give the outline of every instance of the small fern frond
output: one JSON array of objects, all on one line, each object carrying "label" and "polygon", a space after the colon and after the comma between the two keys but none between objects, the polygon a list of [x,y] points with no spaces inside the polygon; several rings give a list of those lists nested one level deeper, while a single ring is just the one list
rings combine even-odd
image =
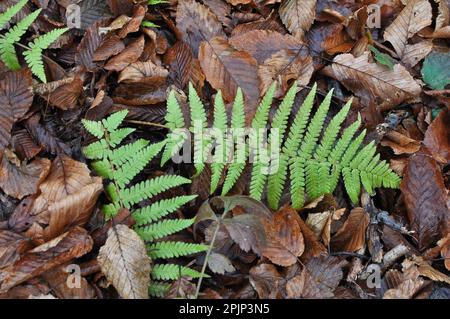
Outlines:
[{"label": "small fern frond", "polygon": [[0,58],[10,70],[18,70],[20,69],[20,65],[17,57],[15,49],[14,44],[10,43],[5,39],[1,38],[3,39],[0,39]]},{"label": "small fern frond", "polygon": [[101,121],[102,124],[105,129],[110,133],[115,131],[122,123],[125,119],[129,111],[125,109],[114,113],[110,115],[106,118]]},{"label": "small fern frond", "polygon": [[163,298],[166,294],[168,290],[169,290],[171,285],[167,283],[152,281],[151,285],[149,287],[149,296],[159,298]]},{"label": "small fern frond", "polygon": [[131,161],[131,160],[135,155],[137,153],[146,147],[149,143],[150,142],[144,139],[139,139],[134,142],[129,144],[124,145],[114,150],[109,156],[109,158],[112,164],[116,166],[120,166],[125,163]]},{"label": "small fern frond", "polygon": [[83,148],[83,154],[89,159],[102,159],[106,157],[107,157],[110,152],[110,149],[108,144],[106,140],[104,139],[99,140],[99,141],[92,143],[87,146]]},{"label": "small fern frond", "polygon": [[104,137],[104,128],[101,123],[102,122],[97,121],[93,121],[85,119],[83,119],[81,120],[84,127],[90,134],[100,139]]},{"label": "small fern frond", "polygon": [[153,259],[151,260],[165,258],[163,259],[176,258],[186,256],[202,252],[208,250],[208,245],[181,242],[171,241],[161,241],[148,245],[148,255]]},{"label": "small fern frond", "polygon": [[132,205],[136,204],[145,199],[149,199],[156,195],[161,193],[171,188],[192,182],[188,179],[177,175],[164,175],[148,180],[144,181],[125,189],[121,190],[121,198],[125,207],[129,207]]},{"label": "small fern frond", "polygon": [[[154,280],[176,280],[180,278],[185,276],[193,278],[198,278],[202,277],[201,273],[190,268],[174,264],[155,264],[152,270],[151,275]],[[204,273],[203,277],[210,277]]]},{"label": "small fern frond", "polygon": [[2,30],[5,25],[24,7],[28,1],[29,0],[22,0],[10,7],[4,12],[0,14],[0,30]]},{"label": "small fern frond", "polygon": [[25,50],[24,55],[25,59],[33,74],[37,76],[42,82],[46,83],[46,79],[45,72],[42,59],[42,50],[46,49],[64,33],[70,29],[66,28],[59,28],[51,31],[37,38],[31,43],[29,43],[30,50]]},{"label": "small fern frond", "polygon": [[204,106],[199,97],[192,83],[189,83],[189,103],[191,115],[191,130],[195,133],[194,138],[194,149],[200,150],[194,153],[194,165],[196,169],[196,176],[198,176],[203,170],[205,166],[204,161],[205,150],[210,142],[205,138],[203,130],[207,127],[207,119]]},{"label": "small fern frond", "polygon": [[147,226],[139,227],[135,228],[136,231],[144,241],[153,241],[173,234],[187,228],[193,224],[195,219],[166,219],[161,221]]},{"label": "small fern frond", "polygon": [[12,44],[18,42],[38,16],[42,10],[43,9],[38,9],[25,17],[17,23],[14,27],[10,28],[6,34],[5,35],[6,41],[7,41]]},{"label": "small fern frond", "polygon": [[220,179],[224,170],[228,152],[227,147],[225,136],[222,136],[227,133],[228,121],[227,115],[222,97],[221,91],[219,90],[215,97],[214,108],[214,117],[213,128],[218,130],[218,136],[216,136],[216,139],[221,139],[216,141],[217,144],[215,148],[214,155],[214,161],[211,166],[211,182],[210,193],[213,194],[216,190],[219,184]]},{"label": "small fern frond", "polygon": [[145,207],[137,210],[133,212],[133,218],[136,222],[136,225],[139,226],[154,222],[167,215],[175,211],[184,205],[197,197],[197,195],[187,195],[185,196],[180,196],[167,199],[164,199]]}]

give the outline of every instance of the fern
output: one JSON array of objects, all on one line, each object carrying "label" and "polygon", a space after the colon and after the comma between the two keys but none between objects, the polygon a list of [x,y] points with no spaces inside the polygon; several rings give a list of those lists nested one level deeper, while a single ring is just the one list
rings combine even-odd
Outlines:
[{"label": "fern", "polygon": [[[8,30],[6,34],[0,37],[0,58],[9,69],[16,70],[21,69],[14,45],[18,43],[27,30],[36,19],[43,9],[38,9],[25,17],[21,20],[13,27]],[[61,28],[59,29],[55,29],[39,37],[28,43],[28,47],[23,54],[25,59],[33,74],[37,76],[42,82],[46,82],[45,72],[42,57],[42,51],[46,49],[64,33],[69,29],[67,28]],[[4,13],[0,14],[0,29],[23,8],[27,1],[23,0],[15,5],[7,9]]]},{"label": "fern", "polygon": [[[365,130],[354,138],[361,123],[360,118],[344,130],[340,138],[338,136],[351,106],[351,100],[343,106],[324,129],[325,120],[330,106],[332,92],[331,90],[313,114],[313,109],[316,92],[315,84],[296,113],[288,130],[288,120],[291,115],[297,90],[296,83],[291,87],[279,105],[271,124],[271,129],[277,129],[278,135],[272,131],[266,139],[255,131],[268,127],[268,116],[276,86],[273,84],[261,101],[251,125],[254,130],[250,132],[250,140],[256,140],[257,145],[278,145],[280,149],[279,156],[263,156],[259,148],[240,150],[246,160],[252,155],[253,159],[250,182],[250,197],[260,200],[267,186],[267,202],[272,209],[277,209],[288,180],[292,206],[299,209],[308,201],[313,200],[326,193],[333,193],[341,176],[346,190],[354,205],[358,202],[362,186],[371,195],[377,187],[398,188],[400,179],[376,153],[376,146],[372,143],[366,146],[362,144],[365,134]],[[226,195],[233,187],[242,174],[246,163],[238,162],[237,152],[231,155],[234,160],[227,168],[221,195]],[[232,111],[231,128],[245,129],[245,116],[242,92],[238,89]],[[215,99],[213,128],[226,131],[227,119],[219,91]],[[198,96],[189,99],[192,119],[201,119],[204,127],[206,124],[204,108]],[[212,164],[211,193],[215,192],[226,165],[215,162]],[[180,127],[180,123],[175,122],[178,117],[166,117],[168,127]],[[172,100],[170,113],[181,114],[181,109]],[[166,152],[170,151],[170,136],[166,144]],[[206,163],[197,163],[198,168]],[[234,143],[233,140],[228,139],[229,144]],[[194,140],[201,138],[194,135]]]},{"label": "fern", "polygon": [[[161,176],[134,184],[131,182],[163,148],[166,143],[165,141],[152,144],[140,138],[132,143],[117,147],[135,130],[128,128],[118,128],[127,115],[127,110],[114,113],[101,121],[83,120],[83,124],[88,132],[99,139],[84,148],[83,152],[88,159],[92,160],[91,166],[97,174],[111,181],[105,188],[111,203],[104,206],[103,210],[107,218],[113,217],[121,207],[130,209],[132,215],[136,222],[135,230],[147,244],[149,256],[154,260],[173,258],[195,254],[207,250],[205,245],[172,241],[157,241],[189,227],[193,224],[193,219],[170,219],[164,218],[195,198],[197,196],[180,196],[157,201],[147,206],[134,209],[134,205],[146,200],[150,200],[157,195],[176,186],[187,184],[190,180],[180,176],[172,175]],[[195,277],[199,274],[194,270],[172,264],[167,265],[157,264],[153,267],[152,277],[156,280],[173,280],[185,275]],[[164,283],[153,282],[149,290],[150,295],[163,296],[168,285]]]}]

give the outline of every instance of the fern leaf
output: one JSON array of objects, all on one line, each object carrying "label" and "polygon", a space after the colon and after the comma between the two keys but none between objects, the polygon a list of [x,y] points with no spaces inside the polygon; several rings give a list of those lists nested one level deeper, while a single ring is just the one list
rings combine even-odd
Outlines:
[{"label": "fern leaf", "polygon": [[134,204],[138,203],[145,199],[149,199],[156,195],[165,191],[171,188],[192,182],[188,179],[180,176],[174,175],[164,175],[137,184],[125,189],[121,190],[121,198],[125,207],[129,207]]},{"label": "fern leaf", "polygon": [[191,195],[187,196],[180,196],[162,200],[145,207],[137,210],[133,212],[133,218],[136,222],[136,225],[139,226],[154,222],[167,215],[170,213],[174,212],[182,206],[189,202],[197,197],[197,195]]},{"label": "fern leaf", "polygon": [[305,182],[305,165],[303,157],[298,157],[294,158],[290,164],[291,184],[291,193],[292,207],[296,209],[302,208],[304,204]]},{"label": "fern leaf", "polygon": [[[156,264],[153,268],[151,274],[152,278],[156,280],[176,280],[180,278],[185,276],[193,278],[198,278],[202,277],[201,273],[190,268],[174,264]],[[203,277],[210,277],[204,273]]]},{"label": "fern leaf", "polygon": [[104,139],[99,140],[99,141],[92,143],[87,146],[83,148],[83,154],[89,159],[102,159],[106,157],[107,157],[110,152],[110,148],[106,140]]},{"label": "fern leaf", "polygon": [[2,30],[5,25],[24,7],[28,1],[29,0],[22,0],[10,7],[4,12],[0,14],[0,30]]},{"label": "fern leaf", "polygon": [[167,283],[158,282],[152,281],[150,286],[149,287],[149,294],[151,297],[162,298],[166,295],[167,291],[169,290],[171,285]]},{"label": "fern leaf", "polygon": [[100,121],[93,121],[85,119],[82,119],[82,123],[85,129],[92,135],[100,139],[104,137],[104,129]]},{"label": "fern leaf", "polygon": [[162,258],[164,259],[173,258],[177,258],[182,256],[186,256],[194,254],[208,250],[208,245],[180,242],[170,241],[161,241],[163,242],[158,242],[148,245],[148,255],[153,259],[158,259]]},{"label": "fern leaf", "polygon": [[203,171],[204,167],[204,159],[205,149],[209,141],[205,138],[203,130],[207,127],[207,120],[205,110],[203,104],[200,99],[195,89],[191,83],[189,83],[189,103],[191,115],[191,119],[192,123],[191,129],[194,133],[194,149],[197,150],[194,154],[194,165],[196,169],[196,177]]},{"label": "fern leaf", "polygon": [[113,165],[119,166],[125,163],[130,161],[135,155],[137,153],[146,147],[149,143],[150,142],[144,139],[139,139],[134,142],[129,144],[124,145],[116,149],[109,155],[109,159]]},{"label": "fern leaf", "polygon": [[133,128],[120,128],[122,129],[118,129],[110,133],[109,138],[109,143],[111,147],[114,147],[120,144],[123,140],[125,138],[130,134],[136,130]]},{"label": "fern leaf", "polygon": [[114,173],[114,179],[120,188],[122,188],[132,180],[138,173],[142,171],[147,164],[160,152],[165,143],[165,141],[156,143],[150,145],[143,149],[138,152],[125,163],[118,168]]},{"label": "fern leaf", "polygon": [[18,70],[20,69],[20,65],[17,57],[15,49],[14,44],[10,43],[5,39],[0,39],[0,58],[10,70]]},{"label": "fern leaf", "polygon": [[156,223],[143,227],[139,227],[135,228],[136,231],[144,241],[153,241],[162,238],[180,231],[190,226],[194,223],[195,218],[191,219],[166,219]]},{"label": "fern leaf", "polygon": [[[214,161],[211,165],[211,184],[210,193],[213,194],[217,188],[224,169],[227,155],[227,146],[226,141],[224,135],[217,143],[214,156]],[[213,128],[217,130],[222,134],[226,134],[227,130],[228,121],[224,103],[222,97],[221,91],[219,90],[215,97],[214,108],[214,117]],[[220,134],[215,138],[220,138]]]},{"label": "fern leaf", "polygon": [[33,74],[35,74],[42,82],[46,83],[45,72],[42,59],[42,50],[46,49],[64,33],[70,29],[66,28],[58,28],[60,29],[55,29],[37,38],[31,43],[29,43],[30,50],[25,50],[24,55],[25,59]]},{"label": "fern leaf", "polygon": [[125,109],[114,113],[109,116],[105,119],[102,120],[102,124],[105,129],[110,133],[115,131],[122,123],[126,117],[129,111]]}]

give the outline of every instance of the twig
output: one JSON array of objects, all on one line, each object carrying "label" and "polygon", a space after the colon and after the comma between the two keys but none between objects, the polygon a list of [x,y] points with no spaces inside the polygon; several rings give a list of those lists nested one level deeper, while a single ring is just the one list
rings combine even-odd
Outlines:
[{"label": "twig", "polygon": [[153,122],[149,122],[136,120],[126,120],[124,121],[133,124],[149,126],[153,126],[163,128],[169,129],[169,127],[165,125]]}]

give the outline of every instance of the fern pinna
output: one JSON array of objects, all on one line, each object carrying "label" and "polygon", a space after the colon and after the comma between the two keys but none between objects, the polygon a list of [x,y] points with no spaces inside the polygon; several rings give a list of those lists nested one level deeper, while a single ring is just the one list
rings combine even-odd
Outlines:
[{"label": "fern pinna", "polygon": [[[344,130],[340,138],[338,136],[351,105],[351,101],[347,102],[323,130],[326,117],[330,106],[332,91],[328,93],[314,114],[312,114],[316,90],[315,84],[292,120],[292,124],[288,130],[288,123],[298,88],[296,83],[291,87],[280,104],[271,122],[271,129],[268,137],[260,136],[258,130],[267,128],[269,120],[269,113],[276,87],[275,82],[262,99],[251,124],[250,137],[256,138],[257,143],[267,143],[267,145],[279,145],[280,149],[279,156],[266,155],[258,149],[245,149],[244,157],[248,159],[250,154],[254,155],[250,183],[250,196],[261,201],[264,190],[267,189],[267,200],[270,208],[277,209],[288,180],[290,181],[290,195],[293,207],[300,209],[307,200],[313,200],[324,194],[333,192],[342,176],[345,188],[352,202],[356,204],[359,200],[362,185],[371,195],[376,187],[398,187],[401,178],[393,172],[385,161],[380,161],[374,141],[363,147],[363,141],[366,131],[364,130],[355,137],[361,122],[360,118]],[[223,174],[222,196],[230,191],[244,171],[246,163],[235,160],[225,166],[226,158],[230,157],[230,144],[234,142],[232,137],[231,142],[215,143],[221,147],[215,149],[211,166],[212,175],[211,182],[211,193],[215,192]],[[184,127],[183,113],[172,91],[168,97],[166,122],[171,132],[165,145],[165,159],[162,164],[167,160],[170,154],[177,154],[187,136],[173,133]],[[245,128],[244,100],[239,88],[232,107],[230,127],[220,91],[215,98],[213,127],[225,132],[228,128]],[[205,110],[193,86],[189,84],[189,99],[191,119],[201,121],[200,127],[207,127]],[[198,175],[205,166],[206,159],[205,146],[201,152],[195,152],[194,161]],[[194,144],[198,139],[194,134]],[[213,142],[205,138],[207,144]],[[232,158],[236,159],[236,154],[231,154]]]},{"label": "fern pinna", "polygon": [[[4,35],[0,35],[0,58],[5,64],[9,68],[13,70],[19,70],[20,66],[14,44],[18,43],[27,30],[36,19],[42,10],[41,8],[28,15],[18,22],[15,26],[10,28]],[[34,41],[28,43],[28,47],[23,54],[25,59],[33,74],[37,76],[41,81],[45,83],[46,79],[43,61],[42,58],[42,51],[46,49],[64,33],[69,29],[67,28],[58,28],[34,39]],[[16,4],[0,14],[0,30],[24,7],[28,0],[21,0]]]},{"label": "fern pinna", "polygon": [[[193,254],[208,250],[206,245],[164,240],[164,238],[189,227],[193,224],[194,219],[169,219],[165,217],[196,197],[196,195],[174,197],[157,201],[147,206],[139,208],[133,208],[140,202],[151,199],[157,195],[171,188],[191,182],[189,179],[175,175],[166,175],[143,181],[130,186],[131,181],[161,150],[166,142],[150,144],[147,140],[139,139],[134,142],[118,147],[121,142],[135,130],[131,128],[118,128],[127,115],[127,109],[115,113],[100,121],[83,120],[83,124],[87,131],[99,139],[84,148],[83,152],[87,158],[93,160],[91,166],[98,175],[111,181],[105,188],[111,202],[102,208],[107,218],[114,217],[121,207],[129,209],[136,223],[134,229],[147,244],[148,253],[152,260],[174,258]],[[153,280],[162,281],[174,280],[182,276],[199,277],[200,273],[192,269],[174,264],[154,264],[152,269],[151,275]],[[152,282],[149,290],[151,295],[162,296],[170,284],[162,282]]]}]

